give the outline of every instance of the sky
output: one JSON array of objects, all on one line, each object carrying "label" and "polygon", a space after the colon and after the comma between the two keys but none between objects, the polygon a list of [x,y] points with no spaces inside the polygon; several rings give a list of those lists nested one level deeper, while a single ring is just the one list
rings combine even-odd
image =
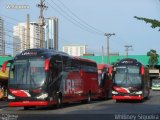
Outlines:
[{"label": "sky", "polygon": [[[144,55],[151,49],[155,49],[159,55],[160,53],[160,32],[158,28],[154,29],[150,28],[151,24],[147,24],[143,21],[135,19],[134,16],[143,17],[152,19],[156,19],[160,21],[160,0],[45,0],[45,3],[48,7],[48,9],[44,11],[44,17],[46,18],[56,16],[59,20],[59,50],[62,50],[62,46],[67,45],[86,45],[87,51],[96,55],[102,55],[102,45],[104,48],[105,54],[107,54],[107,39],[104,33],[115,33],[115,35],[110,37],[109,41],[110,51],[112,53],[118,52],[121,55],[125,55],[126,53],[124,45],[130,45],[134,46],[129,50],[129,55]],[[30,13],[30,21],[37,23],[40,12],[39,8],[35,6],[41,1],[39,0],[0,0],[0,16],[4,19],[5,25],[6,43],[6,54],[12,54],[13,48],[11,43],[13,39],[12,34],[13,26],[18,24],[20,22],[26,22],[26,15]],[[30,7],[27,9],[10,9],[6,7],[9,5],[26,5]]]}]

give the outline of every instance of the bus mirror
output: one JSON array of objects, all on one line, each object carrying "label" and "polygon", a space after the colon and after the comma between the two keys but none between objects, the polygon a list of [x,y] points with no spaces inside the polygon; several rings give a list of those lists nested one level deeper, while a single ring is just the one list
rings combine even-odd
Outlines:
[{"label": "bus mirror", "polygon": [[141,70],[140,71],[141,75],[144,75],[144,70],[145,72],[144,67],[145,66],[141,66]]},{"label": "bus mirror", "polygon": [[46,71],[50,70],[49,69],[49,66],[50,60],[48,59],[46,59],[44,65],[45,72]]},{"label": "bus mirror", "polygon": [[11,62],[10,60],[6,61],[5,61],[2,66],[2,72],[5,72],[7,67],[7,64]]}]

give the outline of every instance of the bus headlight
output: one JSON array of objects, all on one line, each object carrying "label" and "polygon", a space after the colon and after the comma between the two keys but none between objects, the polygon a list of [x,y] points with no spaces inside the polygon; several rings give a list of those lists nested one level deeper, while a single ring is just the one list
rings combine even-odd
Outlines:
[{"label": "bus headlight", "polygon": [[118,92],[114,91],[112,91],[112,94],[118,94]]},{"label": "bus headlight", "polygon": [[44,93],[44,94],[39,95],[41,96],[35,97],[38,99],[44,99],[48,97],[48,93]]},{"label": "bus headlight", "polygon": [[8,99],[15,99],[15,97],[10,95],[8,95]]},{"label": "bus headlight", "polygon": [[139,92],[135,92],[135,94],[140,95],[138,94],[142,94],[142,91],[137,91]]}]

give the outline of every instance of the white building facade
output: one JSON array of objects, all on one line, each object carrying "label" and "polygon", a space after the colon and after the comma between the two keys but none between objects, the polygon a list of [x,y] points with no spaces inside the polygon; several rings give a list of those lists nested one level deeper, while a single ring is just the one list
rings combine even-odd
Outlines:
[{"label": "white building facade", "polygon": [[4,21],[0,16],[0,55],[5,55],[5,38],[4,25]]},{"label": "white building facade", "polygon": [[28,43],[27,36],[27,24],[25,23],[20,23],[16,26],[13,27],[13,54],[14,56],[19,53],[29,48],[39,48],[40,46],[39,28],[38,24],[34,22],[31,22],[29,26],[30,30],[28,31],[30,31],[29,36],[29,43],[30,43],[28,47],[27,44],[28,46],[27,41]]},{"label": "white building facade", "polygon": [[83,56],[83,54],[86,54],[86,45],[65,45],[67,46],[63,46],[63,52],[65,52],[69,54],[69,55],[76,56]]}]

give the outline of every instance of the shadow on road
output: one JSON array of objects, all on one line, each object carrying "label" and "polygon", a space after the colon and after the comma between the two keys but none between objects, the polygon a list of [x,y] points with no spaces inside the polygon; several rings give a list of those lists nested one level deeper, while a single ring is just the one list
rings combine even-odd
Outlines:
[{"label": "shadow on road", "polygon": [[[80,102],[75,102],[73,103],[64,103],[62,107],[58,108],[57,109],[57,105],[53,105],[46,107],[33,107],[27,110],[30,110],[28,111],[33,110],[37,110],[35,111],[39,110],[42,111],[42,110],[46,111],[47,110],[54,110],[66,108],[80,106],[81,105],[85,105]],[[25,111],[27,111],[23,109],[23,108],[19,111]],[[92,103],[96,102],[94,101],[90,102]]]}]

